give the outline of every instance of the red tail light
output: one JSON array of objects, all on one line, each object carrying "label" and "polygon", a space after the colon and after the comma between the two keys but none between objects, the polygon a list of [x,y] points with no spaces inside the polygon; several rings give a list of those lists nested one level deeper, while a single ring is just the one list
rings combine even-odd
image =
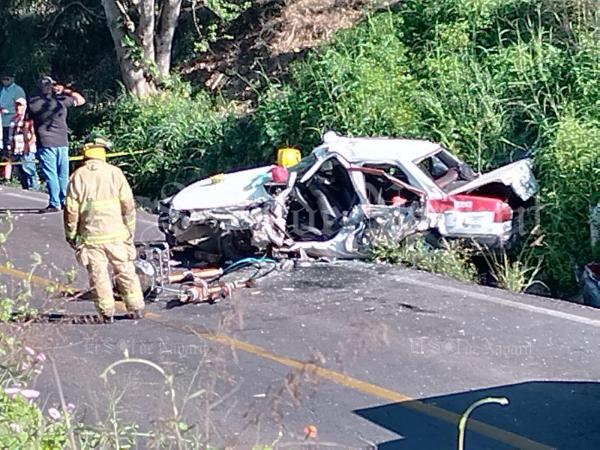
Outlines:
[{"label": "red tail light", "polygon": [[511,221],[513,217],[513,210],[507,203],[501,202],[497,208],[494,215],[494,222],[500,223],[504,222]]},{"label": "red tail light", "polygon": [[428,208],[428,212],[442,214],[448,211],[453,211],[466,213],[475,212],[488,212],[493,213],[493,220],[497,223],[501,223],[511,221],[513,217],[513,210],[509,205],[500,199],[489,197],[483,197],[467,195],[455,195],[440,199],[435,199],[429,200],[427,204]]},{"label": "red tail light", "polygon": [[427,201],[427,206],[428,212],[435,213],[443,213],[450,210],[454,209],[454,202],[447,198],[443,199],[434,199]]}]

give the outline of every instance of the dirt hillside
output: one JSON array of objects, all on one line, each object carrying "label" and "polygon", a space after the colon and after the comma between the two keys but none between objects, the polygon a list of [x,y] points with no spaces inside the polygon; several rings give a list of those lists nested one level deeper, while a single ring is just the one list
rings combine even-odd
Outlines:
[{"label": "dirt hillside", "polygon": [[204,83],[209,89],[240,100],[252,99],[255,91],[267,77],[285,77],[289,63],[303,56],[308,50],[328,41],[337,31],[351,27],[371,12],[395,4],[398,0],[265,0],[255,2],[254,6],[243,14],[223,32],[232,38],[222,40],[212,45],[211,49],[195,61],[179,69],[182,74],[188,78]]}]

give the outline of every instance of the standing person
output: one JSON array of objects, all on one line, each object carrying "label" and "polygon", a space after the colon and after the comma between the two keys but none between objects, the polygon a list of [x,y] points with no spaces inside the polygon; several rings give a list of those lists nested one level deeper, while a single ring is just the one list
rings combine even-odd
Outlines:
[{"label": "standing person", "polygon": [[1,76],[2,86],[0,90],[0,104],[2,128],[2,161],[9,164],[2,167],[2,177],[6,180],[10,180],[12,172],[12,167],[10,164],[10,148],[9,129],[10,123],[15,113],[15,101],[19,98],[25,98],[25,93],[23,89],[14,82],[14,74],[10,72],[6,72]]},{"label": "standing person", "polygon": [[143,295],[139,279],[135,271],[134,262],[136,255],[133,239],[135,228],[135,204],[131,189],[121,170],[105,161],[108,144],[105,140],[97,138],[87,142],[83,147],[84,165],[76,170],[70,178],[64,214],[64,220],[66,240],[76,252],[77,259],[88,271],[90,287],[95,291],[97,310],[105,322],[112,323],[115,307],[112,284],[108,266],[112,267],[117,289],[126,303],[129,319],[139,319],[143,318],[144,304]]},{"label": "standing person", "polygon": [[46,182],[49,196],[49,204],[45,211],[52,212],[60,211],[64,205],[69,177],[69,166],[67,112],[69,107],[78,107],[85,104],[85,98],[79,93],[71,89],[67,89],[48,76],[43,76],[39,82],[39,90],[30,97],[29,110],[34,123],[38,148],[37,156],[40,163],[40,169],[43,178]]},{"label": "standing person", "polygon": [[15,108],[16,112],[10,123],[9,130],[9,138],[12,160],[21,164],[15,166],[19,176],[22,188],[26,190],[31,189],[38,189],[39,186],[37,172],[35,165],[36,145],[36,139],[34,131],[33,122],[27,115],[27,103],[25,98],[20,98],[15,101]]},{"label": "standing person", "polygon": [[2,125],[3,149],[7,149],[9,145],[9,126],[12,119],[15,114],[15,101],[20,98],[25,98],[26,96],[23,88],[14,82],[14,74],[10,73],[5,73],[2,77],[2,87],[0,91],[0,107],[2,110]]}]

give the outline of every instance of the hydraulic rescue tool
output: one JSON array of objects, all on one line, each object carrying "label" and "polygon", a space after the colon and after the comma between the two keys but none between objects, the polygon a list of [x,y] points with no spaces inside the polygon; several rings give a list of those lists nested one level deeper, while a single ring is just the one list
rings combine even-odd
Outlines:
[{"label": "hydraulic rescue tool", "polygon": [[[162,294],[167,292],[175,295],[180,303],[196,303],[209,302],[213,303],[230,296],[235,289],[246,287],[252,287],[256,279],[270,273],[275,267],[275,261],[271,260],[250,258],[233,263],[225,269],[210,267],[204,268],[172,269],[171,251],[167,243],[160,241],[136,243],[137,257],[135,261],[136,272],[139,276],[145,299],[149,301],[155,300]],[[252,265],[257,271],[249,278],[242,281],[223,281],[222,277]],[[267,273],[262,273],[263,264],[270,264],[270,269]]]}]

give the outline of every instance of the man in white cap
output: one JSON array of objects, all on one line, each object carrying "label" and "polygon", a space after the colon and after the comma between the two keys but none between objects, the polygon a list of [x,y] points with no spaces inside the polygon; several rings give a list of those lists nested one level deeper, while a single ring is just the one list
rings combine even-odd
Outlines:
[{"label": "man in white cap", "polygon": [[[24,90],[14,82],[14,74],[9,71],[5,71],[2,75],[1,80],[2,86],[0,89],[0,102],[2,130],[2,156],[7,160],[9,156],[9,129],[10,123],[15,113],[15,103],[16,99],[26,97]],[[10,176],[5,175],[5,178],[10,178]]]},{"label": "man in white cap", "polygon": [[33,121],[27,116],[27,102],[25,98],[18,98],[15,102],[15,114],[10,122],[9,131],[9,139],[12,161],[21,164],[15,166],[17,172],[23,189],[38,189],[38,179],[36,167],[34,162],[36,151],[36,138],[33,125]]}]

